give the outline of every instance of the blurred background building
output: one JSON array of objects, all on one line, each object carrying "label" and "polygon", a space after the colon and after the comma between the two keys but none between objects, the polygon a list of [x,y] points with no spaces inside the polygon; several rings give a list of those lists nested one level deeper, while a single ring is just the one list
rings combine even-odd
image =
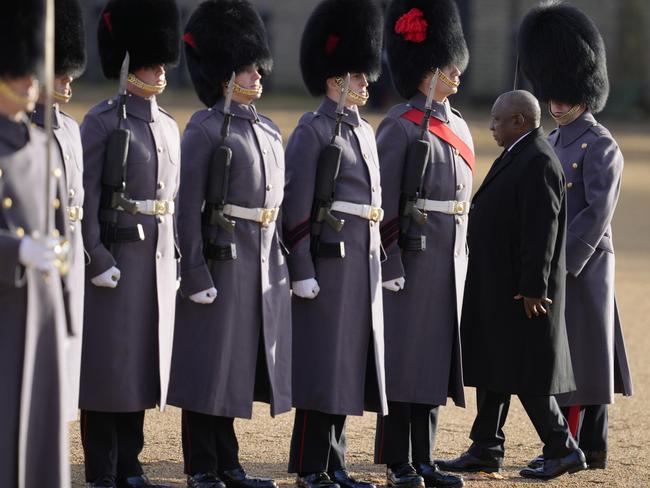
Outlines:
[{"label": "blurred background building", "polygon": [[[650,48],[650,0],[572,0],[573,4],[581,8],[591,16],[601,31],[607,47],[611,94],[606,110],[607,115],[622,115],[636,117],[650,116]],[[461,93],[455,99],[455,104],[462,106],[490,104],[498,94],[512,88],[515,63],[515,37],[518,23],[528,9],[535,4],[536,0],[457,0],[470,50],[470,65],[464,76]],[[266,92],[305,94],[298,64],[300,37],[307,17],[319,0],[251,0],[266,21],[275,61],[274,72],[265,84]],[[88,21],[89,60],[88,68],[83,80],[84,84],[104,82],[97,54],[95,34],[99,13],[106,0],[86,0],[85,5]],[[384,75],[379,84],[373,87],[373,100],[381,105],[390,103],[394,96],[388,75]],[[189,80],[182,64],[179,70],[172,70],[169,74],[170,86],[177,88],[189,86]],[[179,0],[185,20],[201,0]]]}]

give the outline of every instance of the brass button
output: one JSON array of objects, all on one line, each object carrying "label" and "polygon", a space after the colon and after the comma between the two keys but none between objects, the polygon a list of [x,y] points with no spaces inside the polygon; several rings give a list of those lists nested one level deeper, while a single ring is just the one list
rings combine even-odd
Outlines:
[{"label": "brass button", "polygon": [[268,151],[267,149],[263,149],[262,153],[263,155],[267,155]]},{"label": "brass button", "polygon": [[271,191],[273,189],[273,185],[269,184],[266,186],[266,190],[269,191]]},{"label": "brass button", "polygon": [[69,198],[73,198],[76,194],[76,190],[74,188],[70,188],[68,193],[69,197]]},{"label": "brass button", "polygon": [[156,255],[156,259],[158,259],[158,260],[162,258],[162,256],[161,252],[157,252]]},{"label": "brass button", "polygon": [[13,204],[13,200],[9,197],[7,197],[3,199],[2,204],[5,209],[8,209],[12,208]]},{"label": "brass button", "polygon": [[368,159],[368,155],[369,154],[365,153],[363,154],[363,158],[367,160]]},{"label": "brass button", "polygon": [[157,189],[159,190],[163,190],[165,187],[165,183],[163,181],[159,181],[157,184]]},{"label": "brass button", "polygon": [[158,153],[162,153],[163,152],[163,148],[161,147],[157,147],[157,149]]},{"label": "brass button", "polygon": [[62,176],[62,172],[60,168],[55,168],[52,173],[55,178],[60,178]]},{"label": "brass button", "polygon": [[20,239],[21,238],[25,236],[25,231],[23,227],[17,227],[15,231],[16,237],[17,235]]},{"label": "brass button", "polygon": [[261,260],[262,263],[266,263],[266,258],[264,257],[262,257]]},{"label": "brass button", "polygon": [[454,153],[457,157],[459,154],[459,150],[456,148],[454,148]]},{"label": "brass button", "polygon": [[114,101],[113,103],[113,100],[108,100],[108,105],[113,105]]},{"label": "brass button", "polygon": [[371,188],[372,193],[373,192],[377,191],[376,190],[376,189],[373,185]]},{"label": "brass button", "polygon": [[57,198],[55,198],[52,204],[54,209],[58,210],[60,208],[61,204],[60,200]]},{"label": "brass button", "polygon": [[578,167],[578,163],[573,163],[572,166],[573,169],[577,169]]},{"label": "brass button", "polygon": [[70,224],[69,229],[70,227],[70,232],[73,233],[75,232],[76,228],[74,224]]},{"label": "brass button", "polygon": [[566,188],[571,188],[573,187],[573,183],[572,182],[568,182],[566,186],[568,187]]},{"label": "brass button", "polygon": [[457,191],[460,191],[464,189],[465,188],[464,184],[460,183],[461,184],[458,184],[456,188],[457,188]]},{"label": "brass button", "polygon": [[3,175],[3,171],[0,167],[0,177],[1,179]]},{"label": "brass button", "polygon": [[588,146],[588,144],[586,143],[582,143],[581,145],[581,149],[586,149]]},{"label": "brass button", "polygon": [[55,238],[59,238],[60,237],[60,233],[58,229],[53,229],[51,232],[51,236]]},{"label": "brass button", "polygon": [[70,155],[66,153],[64,156],[64,157],[66,161],[70,159]]}]

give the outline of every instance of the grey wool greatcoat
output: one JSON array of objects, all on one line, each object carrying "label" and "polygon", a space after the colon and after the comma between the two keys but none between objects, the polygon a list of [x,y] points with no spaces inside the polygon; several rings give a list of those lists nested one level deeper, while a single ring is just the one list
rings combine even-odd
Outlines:
[{"label": "grey wool greatcoat", "polygon": [[[224,100],[211,108],[194,113],[184,133],[182,145],[182,170],[179,221],[179,239],[183,258],[181,262],[181,293],[177,300],[176,323],[169,400],[170,404],[193,411],[216,416],[251,418],[253,400],[270,403],[272,416],[291,410],[291,317],[288,272],[278,235],[279,221],[265,227],[257,222],[231,217],[236,222],[233,234],[219,228],[214,237],[220,247],[235,243],[237,258],[225,261],[206,261],[203,252],[203,236],[209,237],[208,227],[202,230],[201,212],[205,197],[211,159],[220,143]],[[227,203],[249,208],[278,208],[283,200],[284,158],[281,134],[273,121],[256,113],[254,106],[233,103],[231,110],[234,115],[226,143],[232,150],[232,154]],[[212,304],[196,304],[188,296],[215,286],[218,296]]]},{"label": "grey wool greatcoat", "polygon": [[609,131],[597,122],[590,112],[585,112],[577,120],[550,133],[549,140],[562,164],[567,180],[567,284],[566,321],[577,391],[557,397],[560,405],[596,405],[614,403],[614,393],[632,395],[632,384],[615,297],[615,259],[612,235],[611,222],[619,195],[623,168],[623,155]]},{"label": "grey wool greatcoat", "polygon": [[[67,192],[64,202],[70,221],[70,268],[65,277],[67,294],[67,302],[69,325],[73,332],[65,344],[66,364],[66,371],[68,379],[66,416],[71,421],[76,420],[78,409],[84,298],[85,257],[81,227],[82,222],[76,209],[82,208],[84,199],[83,178],[83,154],[79,126],[73,118],[59,109],[59,104],[53,106],[53,134],[63,162]],[[32,122],[41,127],[44,127],[44,106],[38,103],[31,117]]]},{"label": "grey wool greatcoat", "polygon": [[[46,178],[49,178],[53,196],[59,198],[65,194],[61,163],[56,153],[52,151],[53,172],[60,178],[52,178],[46,171],[46,138],[39,129],[29,129],[27,122],[16,123],[0,115],[0,308],[2,315],[0,322],[0,450],[0,487],[36,488],[44,486],[59,487],[70,486],[65,415],[66,382],[64,348],[70,331],[67,327],[62,282],[53,276],[47,278],[37,270],[23,267],[19,260],[19,247],[23,236],[45,233],[46,212],[52,211],[53,202],[46,203]],[[55,219],[61,236],[67,234],[63,207],[59,206]],[[58,181],[58,197],[55,186]]]},{"label": "grey wool greatcoat", "polygon": [[[319,282],[320,292],[314,300],[292,296],[293,327],[293,407],[343,415],[361,415],[364,410],[387,413],[384,361],[384,334],[381,283],[381,247],[379,225],[360,217],[334,212],[337,218],[345,220],[344,228],[338,233],[324,223],[320,242],[329,243],[345,242],[345,258],[318,257],[313,259],[310,253],[310,214],[314,193],[317,162],[323,147],[330,143],[335,123],[335,102],[326,97],[317,110],[303,115],[286,148],[287,171],[283,211],[285,238],[290,248],[288,261],[291,282],[313,278]],[[357,110],[347,110],[337,142],[344,148],[335,193],[335,200],[381,207],[381,197],[379,165],[373,129],[360,116]]]},{"label": "grey wool greatcoat", "polygon": [[[468,232],[469,258],[461,324],[465,384],[499,393],[546,396],[575,390],[564,315],[565,297],[565,248],[566,218],[565,181],[561,165],[539,127],[534,130],[496,161],[472,200]],[[525,316],[523,301],[513,299],[518,294],[529,297],[548,297],[554,303],[546,306],[548,314],[529,319]]]},{"label": "grey wool greatcoat", "polygon": [[[413,142],[420,138],[420,126],[401,116],[413,108],[424,111],[425,96],[418,93],[406,104],[399,104],[391,109],[377,130],[377,142],[381,168],[382,198],[385,217],[381,227],[382,241],[388,257],[383,264],[382,273],[384,281],[405,276],[405,288],[398,292],[383,290],[386,355],[387,394],[390,401],[438,405],[444,405],[448,396],[459,406],[465,406],[463,386],[459,325],[468,255],[466,241],[467,215],[452,215],[428,211],[426,223],[422,226],[412,221],[409,236],[426,236],[426,248],[421,251],[405,251],[398,246],[400,201],[402,177],[409,148]],[[421,198],[440,201],[469,201],[472,189],[472,170],[449,143],[428,132],[427,137],[431,148]],[[432,116],[444,122],[473,150],[473,142],[467,125],[457,112],[451,110],[449,104],[434,102]]]},{"label": "grey wool greatcoat", "polygon": [[[145,237],[143,241],[113,244],[112,252],[100,242],[99,206],[101,191],[101,174],[105,163],[107,139],[117,125],[117,99],[110,99],[92,107],[80,127],[84,152],[84,182],[85,192],[83,233],[85,247],[91,259],[86,269],[85,303],[80,398],[80,408],[93,411],[124,412],[141,411],[159,405],[164,408],[166,401],[172,349],[177,270],[174,215],[157,216],[119,212],[119,227],[131,227],[141,223]],[[174,200],[177,194],[180,170],[180,142],[177,124],[171,116],[158,107],[155,98],[149,100],[129,94],[126,101],[127,120],[123,126],[131,130],[131,139],[128,151],[126,182],[126,193],[134,200]],[[112,266],[121,270],[121,277],[115,289],[97,287],[89,281]]]}]

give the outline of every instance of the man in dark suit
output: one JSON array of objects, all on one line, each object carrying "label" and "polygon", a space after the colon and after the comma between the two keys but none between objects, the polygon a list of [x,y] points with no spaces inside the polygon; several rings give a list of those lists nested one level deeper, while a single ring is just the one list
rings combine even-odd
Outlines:
[{"label": "man in dark suit", "polygon": [[512,394],[517,394],[544,445],[545,465],[538,469],[525,468],[520,474],[525,477],[547,479],[586,468],[584,455],[570,434],[568,426],[553,395],[574,390],[575,386],[564,319],[566,202],[563,169],[540,128],[540,107],[534,96],[527,91],[512,91],[499,96],[492,109],[491,130],[498,145],[506,149],[493,165],[473,200],[470,212],[468,238],[470,253],[461,325],[465,385],[477,387],[477,414],[470,436],[473,442],[468,451],[455,460],[439,462],[440,468],[452,471],[499,471],[503,461],[505,439],[503,430]]}]

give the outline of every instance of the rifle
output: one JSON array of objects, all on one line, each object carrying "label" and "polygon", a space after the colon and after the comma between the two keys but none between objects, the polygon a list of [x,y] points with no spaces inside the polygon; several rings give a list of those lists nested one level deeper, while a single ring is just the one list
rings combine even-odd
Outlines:
[{"label": "rifle", "polygon": [[336,111],[337,115],[332,137],[329,144],[325,146],[319,156],[317,167],[315,189],[310,218],[310,250],[313,258],[321,255],[325,257],[344,257],[345,253],[343,242],[334,245],[337,249],[331,248],[325,249],[324,245],[320,243],[323,221],[337,233],[341,231],[345,223],[343,219],[337,219],[331,212],[331,206],[333,202],[343,149],[337,142],[335,138],[340,137],[342,120],[345,115],[345,102],[347,98],[350,82],[350,74],[348,73],[343,84]]},{"label": "rifle", "polygon": [[229,219],[223,214],[228,192],[230,171],[232,155],[232,150],[227,144],[230,128],[230,123],[233,116],[230,110],[235,83],[235,75],[233,71],[227,87],[223,113],[224,117],[221,129],[221,143],[213,155],[209,166],[204,208],[201,221],[206,229],[204,233],[204,254],[208,261],[236,259],[236,246],[234,242],[227,246],[220,246],[215,243],[217,234],[220,228],[231,234],[234,232],[236,222]]},{"label": "rifle", "polygon": [[399,233],[398,244],[401,249],[408,251],[421,251],[426,249],[426,236],[422,235],[415,238],[408,236],[409,230],[413,222],[422,227],[427,222],[427,214],[416,207],[416,202],[423,194],[423,183],[426,170],[429,161],[430,145],[427,136],[432,109],[433,98],[440,70],[436,69],[429,86],[425,107],[425,111],[420,128],[420,137],[411,144],[408,150],[404,170],[402,176],[400,202],[399,225]]},{"label": "rifle", "polygon": [[118,120],[117,126],[108,137],[105,161],[102,170],[102,191],[100,199],[100,240],[111,252],[114,242],[130,242],[144,240],[144,233],[140,223],[133,228],[118,229],[118,207],[135,214],[137,210],[136,204],[125,196],[126,192],[127,162],[131,131],[123,126],[127,118],[126,107],[127,91],[126,87],[129,70],[130,56],[127,51],[121,66],[117,116]]}]

